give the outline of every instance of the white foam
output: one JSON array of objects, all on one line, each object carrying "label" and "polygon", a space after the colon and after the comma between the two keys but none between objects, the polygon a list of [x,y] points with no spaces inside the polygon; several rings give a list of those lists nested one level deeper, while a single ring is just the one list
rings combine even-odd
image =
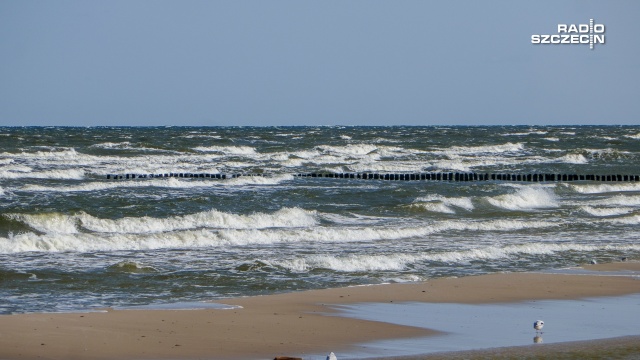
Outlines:
[{"label": "white foam", "polygon": [[[222,158],[226,155],[210,154],[196,154],[162,155],[154,154],[150,155],[126,157],[114,156],[96,156],[77,153],[75,150],[61,151],[10,154],[3,153],[15,160],[42,168],[78,168],[91,169],[91,173],[99,175],[129,173],[143,174],[176,172],[191,173],[218,173],[213,162],[218,158]],[[224,163],[225,168],[231,167],[231,163]]]},{"label": "white foam", "polygon": [[454,207],[460,208],[469,211],[473,210],[474,208],[471,198],[463,197],[446,197],[438,195],[432,195],[430,196],[417,198],[410,206],[424,209],[431,212],[454,214],[456,212]]},{"label": "white foam", "polygon": [[429,167],[429,163],[425,162],[383,161],[385,162],[360,162],[344,166],[325,168],[325,170],[338,173],[346,171],[349,172],[390,172],[398,173],[407,172],[411,173],[423,171],[425,167]]},{"label": "white foam", "polygon": [[78,233],[77,226],[77,220],[71,216],[58,213],[48,213],[44,214],[6,214],[4,216],[10,219],[22,222],[34,229],[44,233],[59,234],[73,234]]},{"label": "white foam", "polygon": [[598,207],[598,208],[590,206],[583,206],[579,208],[585,212],[593,216],[602,217],[622,215],[627,214],[633,211],[633,208],[626,208],[614,207],[615,208],[608,207]]},{"label": "white foam", "polygon": [[[364,227],[328,227],[322,226],[278,228],[223,229],[219,230],[201,229],[164,232],[154,232],[141,234],[131,233],[120,233],[117,237],[109,233],[63,232],[40,235],[33,233],[24,233],[0,239],[0,253],[10,253],[30,251],[44,251],[51,252],[68,251],[79,252],[184,248],[195,248],[241,246],[261,244],[266,245],[282,243],[302,244],[307,243],[365,242],[383,240],[396,240],[406,238],[420,238],[434,233],[452,231],[512,231],[522,229],[541,228],[557,226],[559,223],[536,221],[495,220],[478,222],[460,221],[443,221],[428,225],[396,228],[370,226]],[[152,228],[158,224],[154,222]]]},{"label": "white foam", "polygon": [[[622,151],[618,149],[609,148],[603,149],[593,149],[587,148],[582,150],[587,153],[588,153],[590,157],[601,159],[626,159],[631,157],[632,153],[628,151]],[[608,140],[616,140],[614,137]]]},{"label": "white foam", "polygon": [[74,215],[67,215],[55,213],[39,214],[35,215],[27,214],[7,214],[8,218],[20,221],[37,230],[49,234],[76,234],[80,227],[98,233],[141,234],[149,234],[182,230],[206,228],[227,229],[259,229],[275,227],[287,228],[294,227],[307,227],[317,225],[316,212],[308,211],[297,208],[284,208],[271,214],[257,213],[246,215],[232,214],[214,210],[193,214],[167,218],[139,217],[128,217],[114,220],[110,219],[101,219],[85,213],[81,213]]},{"label": "white foam", "polygon": [[21,156],[35,158],[41,159],[40,158],[70,159],[76,158],[79,154],[77,152],[74,148],[69,148],[63,147],[61,148],[53,148],[49,151],[38,151],[33,153],[23,152]]},{"label": "white foam", "polygon": [[481,154],[504,153],[514,153],[522,151],[524,148],[524,144],[520,143],[506,143],[504,144],[466,147],[464,146],[455,146],[445,149],[433,151],[433,153],[449,155],[474,155]]},{"label": "white foam", "polygon": [[79,220],[82,227],[95,232],[106,233],[141,234],[156,233],[192,229],[206,228],[229,229],[260,229],[276,227],[284,228],[317,226],[316,213],[297,208],[284,208],[272,214],[258,213],[247,215],[232,214],[214,210],[188,215],[165,218],[142,217],[136,218],[129,217],[115,220],[97,218],[84,213],[74,216]]},{"label": "white foam", "polygon": [[392,255],[352,255],[344,257],[340,257],[325,255],[319,255],[311,256],[307,258],[281,262],[280,265],[292,271],[299,272],[306,272],[312,269],[323,268],[343,272],[378,271],[401,270],[405,268],[405,264],[410,263],[415,261],[415,256],[406,254],[396,254]]},{"label": "white foam", "polygon": [[571,184],[565,185],[574,191],[578,193],[587,194],[610,193],[615,192],[636,192],[640,191],[640,183],[618,183],[614,184],[591,184],[587,185],[579,184]]},{"label": "white foam", "polygon": [[164,178],[160,179],[111,180],[105,181],[89,182],[78,185],[64,186],[53,186],[27,185],[22,188],[23,190],[37,192],[86,192],[107,190],[125,188],[146,188],[150,187],[171,188],[206,188],[224,186],[266,185],[276,185],[293,179],[293,175],[280,175],[271,177],[243,177],[225,180]]},{"label": "white foam", "polygon": [[256,149],[252,147],[244,146],[210,146],[206,147],[197,147],[193,149],[201,152],[206,152],[219,153],[227,155],[241,155],[245,156],[250,155],[256,155],[257,153]]},{"label": "white foam", "polygon": [[561,163],[578,164],[587,164],[588,162],[587,158],[580,154],[568,154],[564,156],[563,156],[557,160],[557,161]]},{"label": "white foam", "polygon": [[640,206],[640,195],[616,195],[616,196],[604,198],[596,201],[592,201],[592,203],[600,205],[616,206]]},{"label": "white foam", "polygon": [[91,145],[92,148],[111,149],[126,149],[130,147],[131,143],[129,142],[121,142],[117,143],[109,142],[106,142],[102,143]]},{"label": "white foam", "polygon": [[363,144],[349,144],[345,146],[320,145],[315,148],[319,151],[321,155],[329,155],[337,157],[343,160],[354,159],[359,159],[378,160],[384,157],[392,157],[396,158],[424,153],[424,151],[413,149],[407,149],[400,147],[395,147],[383,145]]},{"label": "white foam", "polygon": [[73,169],[38,171],[33,171],[32,172],[30,168],[29,171],[20,171],[22,172],[0,170],[0,179],[21,179],[25,178],[38,179],[45,179],[68,180],[80,180],[84,179],[85,175],[85,171],[78,169]]},{"label": "white foam", "polygon": [[636,214],[629,216],[620,218],[608,219],[611,222],[621,224],[635,225],[640,224],[640,214]]},{"label": "white foam", "polygon": [[555,195],[551,189],[542,187],[524,187],[511,194],[500,195],[493,197],[487,197],[486,200],[492,205],[503,209],[524,211],[548,208],[556,208],[559,206]]},{"label": "white foam", "polygon": [[638,134],[629,135],[625,135],[625,137],[633,139],[640,139],[640,133],[636,133]]},{"label": "white foam", "polygon": [[539,131],[531,130],[533,131],[524,132],[512,133],[502,134],[502,136],[520,136],[539,135],[544,135],[548,133],[547,131]]},{"label": "white foam", "polygon": [[517,255],[552,255],[559,252],[577,251],[581,252],[608,251],[640,251],[640,245],[592,245],[572,244],[536,243],[532,244],[512,245],[504,247],[491,246],[473,249],[435,253],[399,253],[379,255],[349,255],[345,256],[323,255],[315,255],[277,263],[292,271],[299,272],[307,272],[318,268],[342,272],[391,271],[401,271],[406,269],[408,265],[423,261],[440,262],[451,264],[463,264],[478,260],[495,260],[507,258]]},{"label": "white foam", "polygon": [[232,186],[255,185],[277,185],[294,179],[293,175],[286,174],[277,175],[268,177],[263,177],[255,176],[257,177],[249,176],[245,176],[221,182],[220,184],[226,186]]}]

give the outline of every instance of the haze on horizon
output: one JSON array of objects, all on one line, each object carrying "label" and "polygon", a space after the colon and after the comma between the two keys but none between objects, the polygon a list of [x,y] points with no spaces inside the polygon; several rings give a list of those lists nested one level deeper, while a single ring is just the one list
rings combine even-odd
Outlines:
[{"label": "haze on horizon", "polygon": [[[140,126],[191,125],[195,126],[374,125],[553,125],[640,124],[640,40],[639,2],[631,0],[609,1],[550,1],[466,0],[442,1],[279,1],[124,1],[0,1],[0,126],[42,125],[47,126]],[[532,34],[555,34],[559,23],[584,24],[592,18],[606,26],[606,43],[589,50],[589,45],[532,45]]]}]

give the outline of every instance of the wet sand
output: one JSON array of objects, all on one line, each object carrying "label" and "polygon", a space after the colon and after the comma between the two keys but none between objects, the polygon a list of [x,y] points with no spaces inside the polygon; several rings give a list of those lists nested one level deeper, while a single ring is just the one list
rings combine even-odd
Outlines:
[{"label": "wet sand", "polygon": [[[336,308],[341,305],[368,303],[416,302],[472,304],[575,299],[603,296],[617,296],[640,293],[640,281],[624,273],[640,271],[640,262],[626,262],[585,267],[591,274],[508,273],[433,280],[421,283],[380,285],[309,291],[265,296],[231,299],[217,302],[242,307],[230,309],[176,310],[110,310],[102,312],[63,314],[28,314],[0,316],[0,359],[189,359],[271,359],[279,355],[308,357],[312,354],[348,351],[358,344],[386,339],[423,337],[438,334],[437,329],[428,329],[336,316]],[[545,344],[544,349],[551,351],[564,348],[563,344]],[[452,353],[411,358],[430,358],[434,356],[458,356]],[[481,358],[484,351],[472,352]],[[572,347],[582,348],[573,342]],[[617,340],[628,345],[627,340]]]},{"label": "wet sand", "polygon": [[578,360],[593,359],[640,359],[640,336],[629,336],[609,339],[549,344],[543,346],[533,345],[529,346],[509,347],[490,349],[411,356],[378,358],[374,360],[469,360],[492,359],[527,359],[531,360],[554,359],[574,359]]}]

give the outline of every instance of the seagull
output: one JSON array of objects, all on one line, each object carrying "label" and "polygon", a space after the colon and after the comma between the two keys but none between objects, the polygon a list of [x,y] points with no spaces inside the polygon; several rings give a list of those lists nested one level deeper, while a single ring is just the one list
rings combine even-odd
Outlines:
[{"label": "seagull", "polygon": [[538,320],[534,322],[533,326],[536,331],[537,334],[539,332],[542,333],[540,330],[542,329],[544,325],[544,321],[540,320]]},{"label": "seagull", "polygon": [[337,359],[336,355],[332,352],[326,357],[326,360],[337,360]]}]

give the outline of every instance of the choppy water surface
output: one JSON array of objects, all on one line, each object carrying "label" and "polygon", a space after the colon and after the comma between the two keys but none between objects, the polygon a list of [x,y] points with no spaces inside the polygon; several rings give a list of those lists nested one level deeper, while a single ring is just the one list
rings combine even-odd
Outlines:
[{"label": "choppy water surface", "polygon": [[[157,304],[350,285],[408,281],[501,271],[521,271],[577,265],[594,259],[601,261],[640,257],[640,182],[606,182],[538,183],[411,181],[407,182],[292,177],[297,172],[431,172],[450,171],[603,174],[640,174],[640,127],[364,127],[170,128],[0,128],[0,313],[83,310],[95,307]],[[262,173],[269,176],[220,180],[181,178],[106,180],[106,174],[195,173]]]}]

